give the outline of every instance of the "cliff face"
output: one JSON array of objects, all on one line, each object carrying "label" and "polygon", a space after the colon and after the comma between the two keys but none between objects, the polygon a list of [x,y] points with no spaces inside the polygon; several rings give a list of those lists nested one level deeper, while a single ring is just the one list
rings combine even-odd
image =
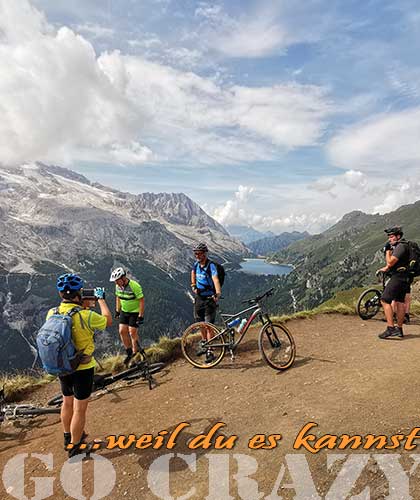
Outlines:
[{"label": "cliff face", "polygon": [[35,270],[40,261],[50,261],[68,266],[76,265],[80,254],[102,258],[111,255],[139,256],[168,271],[186,271],[189,267],[192,246],[198,241],[205,240],[214,254],[226,259],[244,254],[246,250],[242,244],[230,237],[223,227],[210,217],[195,203],[182,193],[174,194],[162,193],[158,194],[146,193],[138,195],[123,193],[90,182],[85,177],[65,169],[36,164],[10,169],[0,167],[0,251],[3,255],[1,266],[7,270],[21,272]]}]

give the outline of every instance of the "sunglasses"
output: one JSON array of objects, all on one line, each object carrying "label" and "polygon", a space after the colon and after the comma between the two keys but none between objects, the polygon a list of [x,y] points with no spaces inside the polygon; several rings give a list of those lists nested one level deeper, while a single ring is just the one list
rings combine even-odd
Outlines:
[{"label": "sunglasses", "polygon": [[198,252],[194,252],[194,255],[197,256],[204,255],[204,252],[200,251]]}]

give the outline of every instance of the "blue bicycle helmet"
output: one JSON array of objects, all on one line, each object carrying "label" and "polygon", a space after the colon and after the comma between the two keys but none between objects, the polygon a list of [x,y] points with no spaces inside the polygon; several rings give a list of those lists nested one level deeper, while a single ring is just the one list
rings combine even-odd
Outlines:
[{"label": "blue bicycle helmet", "polygon": [[82,279],[78,275],[70,273],[65,273],[67,274],[60,275],[57,280],[56,286],[58,291],[62,292],[69,291],[78,291],[82,289],[84,284]]}]

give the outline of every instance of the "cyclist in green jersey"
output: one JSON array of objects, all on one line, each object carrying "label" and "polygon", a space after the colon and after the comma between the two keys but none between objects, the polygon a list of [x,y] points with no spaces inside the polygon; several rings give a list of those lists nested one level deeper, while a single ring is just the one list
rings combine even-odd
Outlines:
[{"label": "cyclist in green jersey", "polygon": [[115,290],[116,299],[115,318],[119,318],[119,334],[126,351],[126,357],[123,363],[127,365],[139,352],[140,356],[144,352],[140,349],[139,342],[138,329],[140,325],[144,323],[144,297],[141,285],[137,282],[127,277],[124,268],[119,267],[111,272],[110,282],[115,282],[116,287]]}]

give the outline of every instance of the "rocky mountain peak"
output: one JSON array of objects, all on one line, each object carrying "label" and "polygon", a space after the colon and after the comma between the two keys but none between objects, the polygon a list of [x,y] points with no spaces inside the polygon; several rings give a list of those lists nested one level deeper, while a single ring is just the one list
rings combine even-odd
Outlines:
[{"label": "rocky mountain peak", "polygon": [[[227,234],[223,227],[208,215],[194,202],[183,193],[147,193],[136,195],[121,192],[90,182],[86,177],[64,168],[34,163],[12,168],[0,167],[0,253],[5,254],[6,269],[30,269],[43,260],[66,262],[66,266],[77,260],[76,252],[82,255],[93,252],[96,256],[117,255],[121,253],[128,257],[132,254],[148,260],[163,269],[188,270],[192,247],[197,241],[205,240],[214,254],[230,259],[246,253],[245,247]],[[73,246],[70,252],[68,241]]]}]

